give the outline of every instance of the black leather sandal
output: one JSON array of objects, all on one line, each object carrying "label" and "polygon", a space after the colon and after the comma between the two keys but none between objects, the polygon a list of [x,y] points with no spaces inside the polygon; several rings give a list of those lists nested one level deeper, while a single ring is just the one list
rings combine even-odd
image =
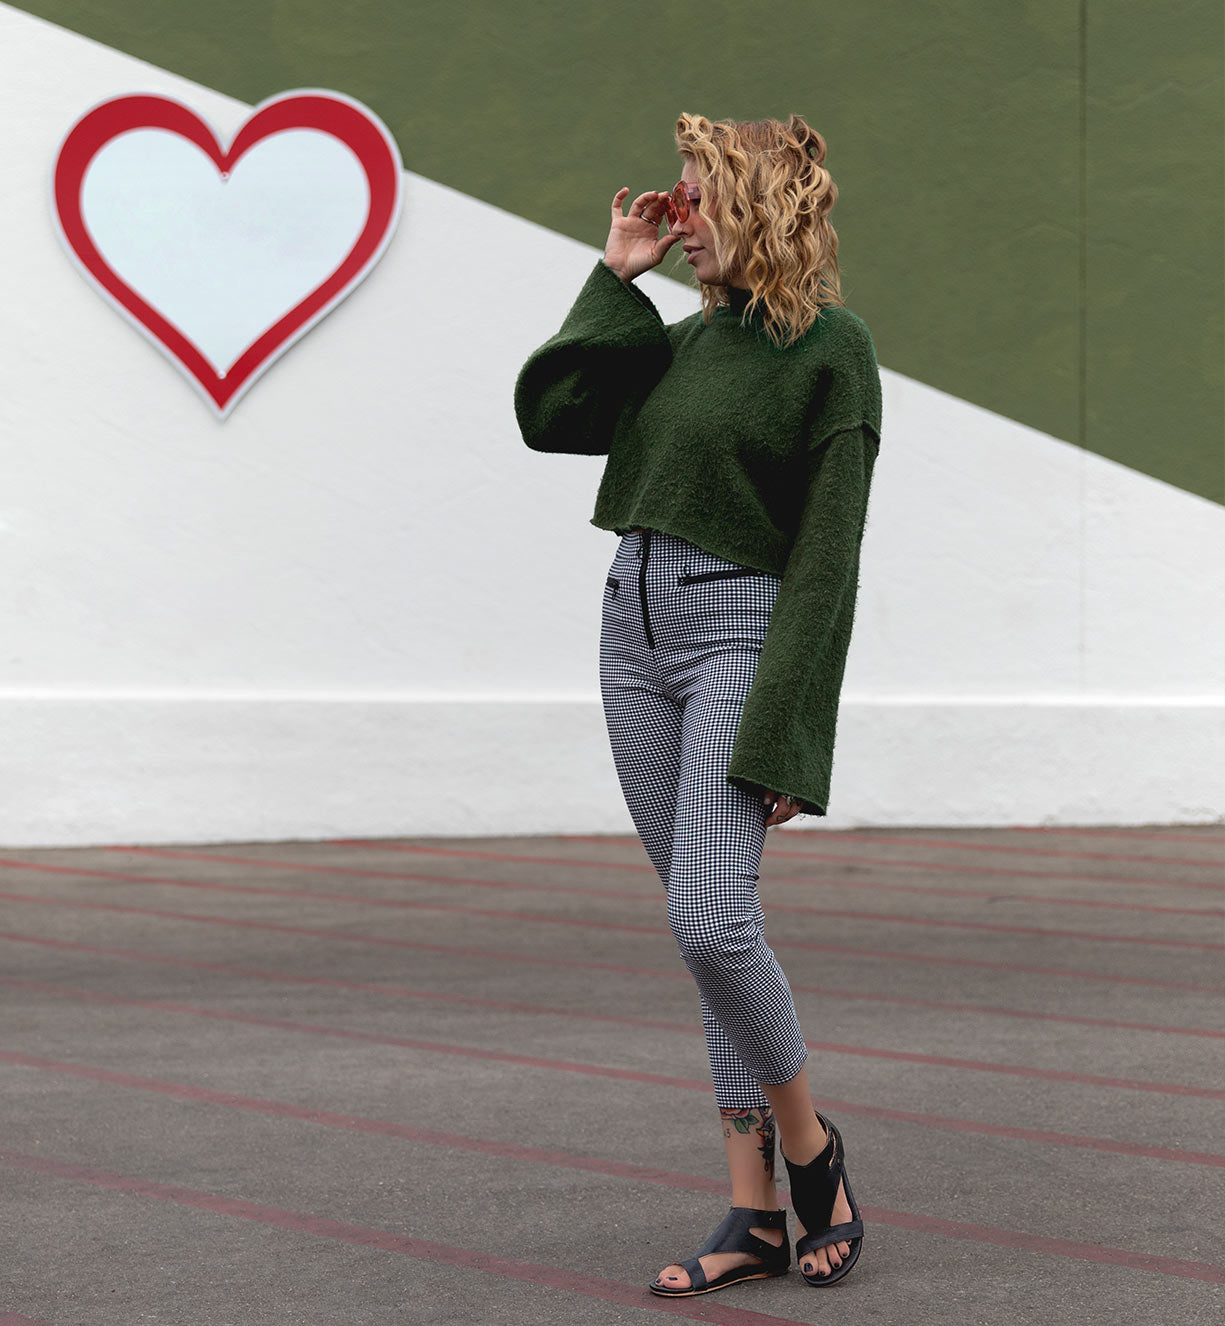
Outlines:
[{"label": "black leather sandal", "polygon": [[[691,1296],[711,1292],[742,1281],[786,1274],[790,1264],[790,1249],[786,1233],[786,1210],[780,1209],[771,1211],[732,1206],[722,1222],[698,1251],[679,1265],[689,1275],[690,1285],[683,1287],[668,1287],[657,1278],[648,1287],[653,1294],[672,1297]],[[749,1253],[760,1258],[760,1262],[737,1266],[709,1282],[698,1258],[710,1253]],[[783,1242],[777,1246],[749,1232],[753,1227],[783,1230]]]},{"label": "black leather sandal", "polygon": [[[807,1165],[799,1166],[783,1157],[790,1178],[792,1207],[807,1233],[796,1242],[797,1263],[815,1250],[840,1242],[848,1242],[851,1247],[839,1266],[823,1276],[801,1273],[806,1283],[815,1287],[828,1286],[843,1278],[858,1261],[864,1232],[862,1219],[845,1172],[842,1140],[836,1126],[818,1113],[818,1117],[828,1134],[827,1144],[821,1153]],[[852,1214],[853,1220],[831,1227],[830,1221],[840,1181]]]}]

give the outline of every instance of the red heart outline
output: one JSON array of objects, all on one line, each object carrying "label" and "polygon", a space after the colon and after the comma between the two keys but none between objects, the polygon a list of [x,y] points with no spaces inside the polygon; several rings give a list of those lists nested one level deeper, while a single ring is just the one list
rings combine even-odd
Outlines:
[{"label": "red heart outline", "polygon": [[[385,250],[399,215],[402,165],[398,149],[388,129],[369,109],[339,93],[312,89],[281,93],[256,107],[226,150],[211,129],[190,107],[169,97],[152,94],[123,95],[100,103],[80,118],[65,136],[55,161],[51,207],[63,243],[83,274],[127,317],[189,375],[222,420],[245,392],[273,361],[321,319],[363,279]],[[291,129],[313,129],[332,135],[353,152],[367,177],[370,201],[366,224],[347,255],[332,274],[249,345],[224,375],[219,374],[187,336],[124,282],[101,255],[83,219],[81,195],[85,174],[98,151],[122,133],[145,128],[163,129],[185,138],[205,153],[225,176],[248,149],[266,137]]]}]

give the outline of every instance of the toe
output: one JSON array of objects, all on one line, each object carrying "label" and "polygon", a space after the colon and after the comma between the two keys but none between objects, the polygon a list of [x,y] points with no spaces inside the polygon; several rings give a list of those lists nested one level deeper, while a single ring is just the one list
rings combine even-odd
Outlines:
[{"label": "toe", "polygon": [[804,1257],[800,1263],[802,1271],[805,1275],[823,1277],[838,1269],[849,1254],[849,1243],[842,1242],[816,1251]]},{"label": "toe", "polygon": [[801,1268],[804,1274],[823,1278],[828,1275],[842,1263],[834,1248],[826,1247],[817,1250],[805,1257],[801,1263]]},{"label": "toe", "polygon": [[657,1278],[657,1282],[669,1288],[687,1288],[690,1284],[689,1276],[677,1263],[664,1268]]}]

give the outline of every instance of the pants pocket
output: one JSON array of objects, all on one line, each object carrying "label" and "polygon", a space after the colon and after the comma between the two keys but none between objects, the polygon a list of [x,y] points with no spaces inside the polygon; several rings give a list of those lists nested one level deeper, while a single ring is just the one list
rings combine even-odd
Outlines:
[{"label": "pants pocket", "polygon": [[734,567],[699,573],[679,573],[677,581],[678,585],[685,585],[701,582],[755,575],[767,575],[767,573],[748,567]]}]

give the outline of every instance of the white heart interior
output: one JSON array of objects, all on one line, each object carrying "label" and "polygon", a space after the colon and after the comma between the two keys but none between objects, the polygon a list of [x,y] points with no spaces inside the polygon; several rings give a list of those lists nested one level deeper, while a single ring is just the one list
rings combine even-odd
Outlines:
[{"label": "white heart interior", "polygon": [[205,154],[184,138],[161,129],[139,129],[119,135],[98,152],[84,176],[82,191],[83,218],[97,248],[117,274],[189,339],[222,377],[249,345],[331,275],[349,253],[367,221],[370,195],[365,172],[352,150],[328,133],[304,129],[286,130],[259,141],[241,157],[227,180]]}]

